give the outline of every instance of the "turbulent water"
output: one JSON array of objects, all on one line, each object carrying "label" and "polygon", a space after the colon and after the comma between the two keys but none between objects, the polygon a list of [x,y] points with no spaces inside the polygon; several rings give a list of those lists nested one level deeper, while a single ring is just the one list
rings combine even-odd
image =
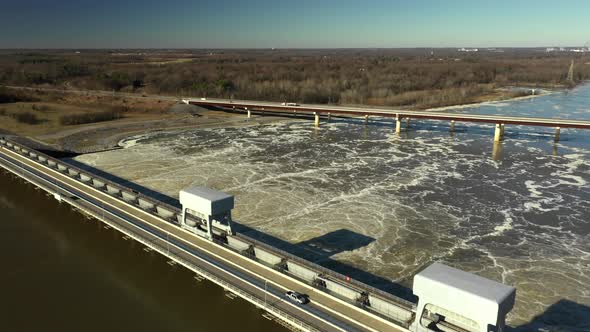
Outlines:
[{"label": "turbulent water", "polygon": [[[279,124],[215,129],[204,129],[147,135],[127,141],[125,149],[81,156],[77,160],[174,197],[180,189],[192,185],[204,185],[234,194],[237,198],[234,219],[240,223],[292,243],[310,242],[325,237],[323,250],[333,259],[408,286],[416,273],[435,260],[517,287],[517,303],[509,318],[510,325],[528,327],[549,325],[570,330],[590,330],[590,179],[590,132],[562,129],[560,143],[554,144],[551,129],[507,126],[505,142],[493,147],[491,125],[458,125],[455,134],[450,136],[447,123],[421,121],[413,122],[408,134],[394,135],[392,120],[363,125],[362,121],[333,121],[315,130],[309,120],[296,120]],[[590,84],[567,93],[555,93],[531,99],[461,108],[456,112],[590,119]]]}]

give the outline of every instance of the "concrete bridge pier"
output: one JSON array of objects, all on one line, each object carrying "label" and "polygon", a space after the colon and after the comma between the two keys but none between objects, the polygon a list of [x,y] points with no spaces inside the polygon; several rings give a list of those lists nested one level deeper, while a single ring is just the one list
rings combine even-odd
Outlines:
[{"label": "concrete bridge pier", "polygon": [[369,116],[367,115],[365,115],[364,118],[364,124],[367,125],[368,123]]},{"label": "concrete bridge pier", "polygon": [[247,112],[247,118],[251,118],[251,111],[247,108],[245,108]]},{"label": "concrete bridge pier", "polygon": [[559,142],[560,138],[560,127],[555,127],[555,136],[554,140],[555,142]]},{"label": "concrete bridge pier", "polygon": [[315,122],[314,121],[315,127],[319,127],[320,123],[319,114],[316,112],[314,112]]},{"label": "concrete bridge pier", "polygon": [[450,125],[450,132],[454,132],[455,130],[455,120],[451,120]]},{"label": "concrete bridge pier", "polygon": [[396,128],[395,130],[397,134],[400,134],[401,132],[401,117],[400,119],[399,114],[396,114]]},{"label": "concrete bridge pier", "polygon": [[494,142],[498,142],[502,140],[503,138],[504,131],[503,126],[505,125],[498,123],[497,123],[495,127]]},{"label": "concrete bridge pier", "polygon": [[331,113],[328,113],[328,121],[332,120],[331,119]]},{"label": "concrete bridge pier", "polygon": [[410,117],[406,118],[406,130],[408,130],[410,126],[410,118],[408,118]]}]

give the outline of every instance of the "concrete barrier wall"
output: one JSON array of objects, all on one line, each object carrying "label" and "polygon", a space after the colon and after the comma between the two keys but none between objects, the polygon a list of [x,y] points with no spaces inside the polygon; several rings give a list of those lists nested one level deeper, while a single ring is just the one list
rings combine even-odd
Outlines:
[{"label": "concrete barrier wall", "polygon": [[136,200],[137,198],[137,196],[136,195],[126,191],[121,191],[122,193],[122,197],[125,201],[132,202]]},{"label": "concrete barrier wall", "polygon": [[180,225],[182,221],[182,214],[175,214],[175,218],[178,224]]},{"label": "concrete barrier wall", "polygon": [[282,258],[283,257],[281,257],[261,248],[255,247],[254,249],[256,258],[259,260],[264,262],[273,266],[281,262]]},{"label": "concrete barrier wall", "polygon": [[106,185],[105,184],[104,182],[94,178],[92,180],[94,186],[98,188],[102,188]]},{"label": "concrete barrier wall", "polygon": [[[412,317],[412,311],[402,308],[385,299],[369,294],[370,307],[374,311],[402,322],[408,322]],[[311,283],[317,278],[320,272],[306,266],[305,263],[297,263],[289,259],[287,262],[287,268],[290,274]],[[122,193],[124,200],[133,202],[138,199],[138,195],[122,189],[118,185],[109,183],[111,181],[98,179],[82,173],[82,177],[87,181],[92,180],[93,185],[102,187],[106,184],[108,192],[114,194]],[[143,207],[154,207],[158,216],[167,219],[171,218],[175,220],[180,224],[181,214],[177,212],[177,209],[166,205],[161,205],[148,199],[139,198],[140,205]],[[332,292],[352,301],[356,300],[360,296],[360,292],[354,289],[345,286],[338,282],[327,280],[326,287]],[[77,176],[81,173],[75,167],[60,163],[61,162],[57,159],[44,155],[36,160],[46,161],[49,166],[57,166],[58,170],[69,173],[70,175]],[[280,262],[281,258],[280,254],[274,254],[271,249],[262,249],[255,247],[255,254],[258,259],[269,264],[274,265]],[[229,236],[228,240],[230,246],[239,250],[247,249],[250,245],[249,241],[239,240],[235,237]],[[20,149],[22,154],[26,155],[29,154],[30,150],[10,142],[6,141],[6,146],[10,147],[15,151]],[[34,156],[39,156],[41,153],[33,153]]]},{"label": "concrete barrier wall", "polygon": [[108,184],[106,185],[107,189],[107,192],[111,194],[119,194],[121,190],[117,187],[114,186],[110,184]]},{"label": "concrete barrier wall", "polygon": [[156,211],[158,215],[164,218],[168,218],[173,217],[175,213],[172,211],[161,206],[157,205],[156,207]]},{"label": "concrete barrier wall", "polygon": [[293,261],[288,261],[287,264],[289,273],[311,283],[319,274],[308,268],[300,264],[292,262]]},{"label": "concrete barrier wall", "polygon": [[334,293],[349,300],[354,301],[360,297],[361,293],[346,286],[328,279],[324,279],[324,280],[326,284],[326,288],[333,293]]},{"label": "concrete barrier wall", "polygon": [[91,178],[89,175],[82,173],[81,172],[80,177],[81,181],[86,182],[88,182],[92,180],[92,176]]},{"label": "concrete barrier wall", "polygon": [[412,317],[412,313],[410,311],[402,309],[396,305],[395,305],[390,302],[373,295],[369,294],[369,301],[371,309],[381,314],[395,319],[399,321],[406,322],[410,321]]},{"label": "concrete barrier wall", "polygon": [[250,246],[250,244],[240,240],[237,238],[230,236],[227,237],[227,238],[229,246],[239,251],[248,249]]},{"label": "concrete barrier wall", "polygon": [[154,209],[154,204],[142,198],[138,198],[138,202],[140,207],[144,209]]}]

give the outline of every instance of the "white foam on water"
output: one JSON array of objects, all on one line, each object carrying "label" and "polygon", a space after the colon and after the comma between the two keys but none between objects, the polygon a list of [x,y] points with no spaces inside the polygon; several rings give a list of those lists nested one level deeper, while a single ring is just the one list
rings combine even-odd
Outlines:
[{"label": "white foam on water", "polygon": [[513,220],[507,210],[503,211],[501,211],[504,216],[504,222],[500,225],[495,226],[494,228],[494,232],[489,234],[492,236],[496,236],[500,235],[505,232],[513,229]]},{"label": "white foam on water", "polygon": [[80,156],[76,159],[174,197],[180,189],[193,184],[208,186],[237,195],[234,217],[238,222],[292,243],[308,241],[342,229],[374,239],[359,248],[352,243],[342,243],[343,250],[329,257],[382,277],[410,284],[414,274],[435,259],[516,286],[518,290],[517,304],[510,319],[511,323],[526,322],[550,306],[559,297],[590,305],[589,288],[590,246],[587,242],[590,193],[588,189],[590,148],[583,144],[560,143],[561,156],[548,155],[546,141],[535,141],[534,136],[548,137],[543,133],[511,137],[503,143],[503,159],[495,162],[491,157],[492,144],[479,125],[465,125],[467,132],[458,133],[452,138],[430,123],[416,123],[406,138],[395,134],[392,127],[374,126],[365,127],[354,122],[325,123],[320,131],[314,130],[307,120],[245,128],[199,129],[140,138],[123,150]]},{"label": "white foam on water", "polygon": [[538,189],[541,188],[542,188],[542,186],[535,183],[535,182],[536,181],[528,180],[524,182],[524,183],[526,187],[529,191],[531,197],[536,198],[542,197],[542,192]]},{"label": "white foam on water", "polygon": [[140,140],[143,140],[148,138],[152,135],[150,134],[139,134],[141,135],[137,135],[129,137],[128,137],[119,141],[117,145],[123,148],[129,148],[134,146],[137,145]]}]

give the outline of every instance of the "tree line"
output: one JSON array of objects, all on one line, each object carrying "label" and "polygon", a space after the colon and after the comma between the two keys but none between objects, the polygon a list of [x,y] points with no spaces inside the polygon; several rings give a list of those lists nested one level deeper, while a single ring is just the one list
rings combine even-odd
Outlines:
[{"label": "tree line", "polygon": [[[402,50],[272,50],[215,51],[137,52],[125,55],[101,52],[78,55],[59,53],[10,54],[0,56],[0,83],[19,85],[67,85],[78,88],[141,92],[177,95],[330,104],[362,104],[392,106],[410,106],[427,107],[463,103],[493,92],[495,88],[516,85],[543,87],[565,86],[569,64],[573,56],[569,54],[547,54],[538,50],[509,50],[503,53],[462,54],[453,50]],[[573,80],[580,82],[590,79],[590,56],[577,55]],[[175,62],[175,58],[188,61]]]}]

